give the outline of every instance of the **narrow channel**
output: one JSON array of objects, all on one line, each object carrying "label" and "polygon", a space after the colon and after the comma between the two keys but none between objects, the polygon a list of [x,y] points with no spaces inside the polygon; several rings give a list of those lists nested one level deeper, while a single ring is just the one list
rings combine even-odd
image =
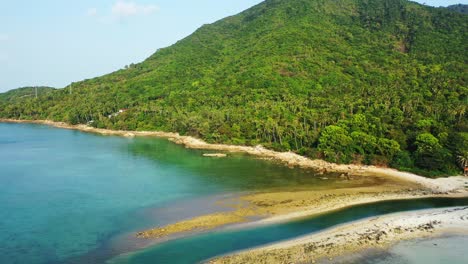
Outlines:
[{"label": "narrow channel", "polygon": [[435,208],[462,206],[468,206],[468,198],[427,198],[423,199],[387,201],[355,206],[330,213],[289,222],[232,230],[220,230],[166,242],[131,254],[118,257],[107,262],[112,264],[135,263],[143,264],[148,263],[156,263],[160,264],[167,263],[176,264],[199,263],[214,257],[232,252],[286,240],[321,231],[334,226],[370,217],[399,212]]}]

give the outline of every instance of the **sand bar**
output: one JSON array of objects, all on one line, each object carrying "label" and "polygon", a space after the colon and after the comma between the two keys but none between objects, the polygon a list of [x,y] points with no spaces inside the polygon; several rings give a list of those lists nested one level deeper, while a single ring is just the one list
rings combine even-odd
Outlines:
[{"label": "sand bar", "polygon": [[342,225],[314,234],[288,241],[242,252],[229,256],[222,257],[209,261],[209,263],[320,263],[321,258],[329,260],[337,256],[375,247],[386,248],[399,241],[420,238],[439,236],[447,233],[468,234],[468,207],[454,207],[452,208],[434,209],[399,213],[382,216],[374,217]]}]

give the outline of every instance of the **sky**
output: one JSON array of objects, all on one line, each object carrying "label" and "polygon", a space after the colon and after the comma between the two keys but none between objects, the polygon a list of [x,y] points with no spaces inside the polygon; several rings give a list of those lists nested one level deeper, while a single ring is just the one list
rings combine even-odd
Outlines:
[{"label": "sky", "polygon": [[[129,64],[141,62],[160,48],[166,47],[187,36],[204,24],[212,23],[229,15],[233,15],[263,1],[261,0],[239,0],[231,1],[209,0],[80,0],[0,0],[0,92],[24,86],[49,86],[61,88],[73,82],[102,75],[120,69]],[[460,3],[468,4],[468,0],[424,0],[419,2],[435,6],[444,6]]]}]

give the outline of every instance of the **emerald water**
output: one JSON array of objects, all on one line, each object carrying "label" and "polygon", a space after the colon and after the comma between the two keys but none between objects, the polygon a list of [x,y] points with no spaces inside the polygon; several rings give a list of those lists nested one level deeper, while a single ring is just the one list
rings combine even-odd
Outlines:
[{"label": "emerald water", "polygon": [[[225,159],[203,158],[204,151],[190,150],[162,139],[109,137],[36,125],[0,123],[0,242],[0,263],[102,263],[106,261],[129,263],[191,263],[235,250],[289,238],[357,218],[331,214],[324,220],[317,222],[307,220],[246,230],[219,231],[171,241],[128,255],[116,256],[136,249],[125,245],[126,234],[160,224],[169,222],[175,218],[212,210],[209,206],[200,206],[214,197],[252,190],[271,188],[322,188],[342,186],[349,184],[332,175],[327,175],[328,180],[321,179],[309,171],[288,168],[271,162],[257,159],[244,155],[233,155]],[[391,207],[391,210],[375,210],[370,207],[358,210],[344,211],[344,215],[358,213],[358,218],[402,209],[406,205],[384,204],[377,208]],[[425,201],[423,207],[451,206],[455,202],[451,200],[441,202]],[[418,208],[418,202],[410,201],[408,210]],[[253,239],[249,234],[258,234]],[[172,207],[181,208],[178,212]]]}]

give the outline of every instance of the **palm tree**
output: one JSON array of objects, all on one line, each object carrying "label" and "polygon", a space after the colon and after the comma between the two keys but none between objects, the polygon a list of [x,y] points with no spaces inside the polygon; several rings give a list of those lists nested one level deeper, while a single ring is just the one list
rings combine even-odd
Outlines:
[{"label": "palm tree", "polygon": [[468,173],[468,152],[465,152],[458,156],[457,155],[457,159],[459,163],[459,164],[464,170],[465,175],[467,175]]}]

